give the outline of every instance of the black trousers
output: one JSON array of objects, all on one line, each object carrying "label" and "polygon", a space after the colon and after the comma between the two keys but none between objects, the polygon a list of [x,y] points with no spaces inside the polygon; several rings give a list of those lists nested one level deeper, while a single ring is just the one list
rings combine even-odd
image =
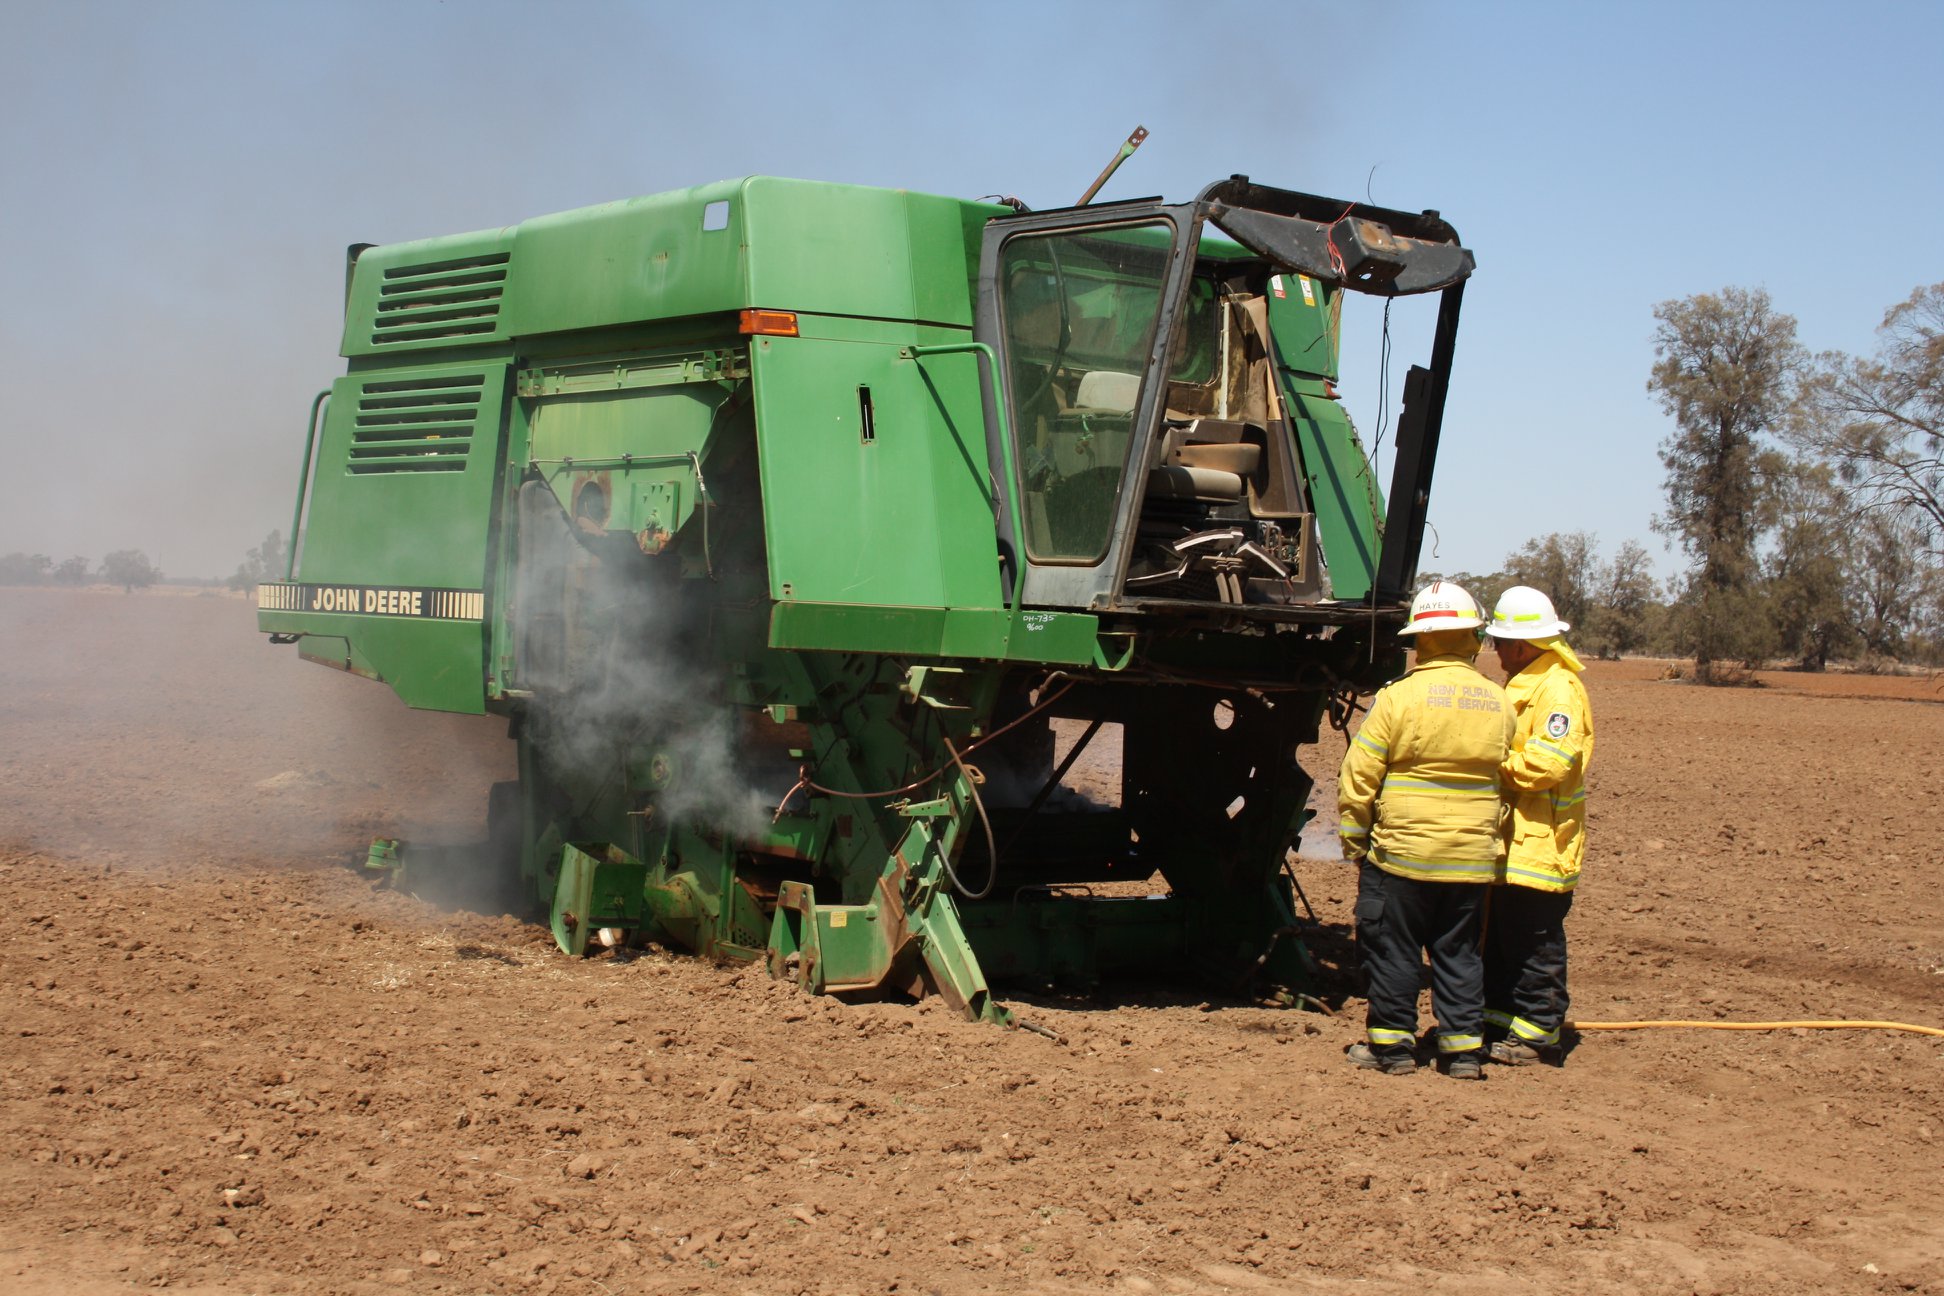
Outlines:
[{"label": "black trousers", "polygon": [[1487,884],[1421,881],[1395,876],[1364,860],[1360,866],[1355,928],[1367,980],[1367,1037],[1372,1048],[1381,1054],[1411,1051],[1415,1044],[1418,994],[1422,980],[1421,952],[1429,952],[1432,999],[1439,1051],[1448,1055],[1482,1048],[1483,968],[1478,945],[1479,925]]},{"label": "black trousers", "polygon": [[1495,885],[1490,888],[1484,947],[1486,1030],[1496,1037],[1510,1037],[1537,1048],[1557,1045],[1568,1012],[1567,951],[1564,922],[1571,905],[1572,892],[1554,893],[1516,885]]}]

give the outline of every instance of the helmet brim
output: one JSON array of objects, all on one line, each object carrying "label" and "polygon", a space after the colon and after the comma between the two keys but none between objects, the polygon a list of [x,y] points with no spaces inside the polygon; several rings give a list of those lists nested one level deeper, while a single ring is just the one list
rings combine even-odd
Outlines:
[{"label": "helmet brim", "polygon": [[1415,624],[1408,624],[1397,631],[1398,636],[1408,637],[1440,631],[1477,629],[1485,624],[1482,618],[1472,617],[1447,618],[1439,617],[1434,622]]},{"label": "helmet brim", "polygon": [[1495,639],[1532,640],[1548,638],[1563,634],[1570,629],[1570,623],[1558,620],[1554,621],[1516,624],[1494,622],[1488,629],[1488,634]]}]

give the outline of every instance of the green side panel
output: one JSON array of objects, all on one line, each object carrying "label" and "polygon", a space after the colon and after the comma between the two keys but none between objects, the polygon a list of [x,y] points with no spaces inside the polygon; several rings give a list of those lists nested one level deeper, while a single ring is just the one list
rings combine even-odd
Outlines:
[{"label": "green side panel", "polygon": [[985,220],[1008,209],[907,192],[758,177],[744,181],[742,197],[748,241],[750,305],[840,315],[922,321],[971,327],[980,234]]},{"label": "green side panel", "polygon": [[1330,324],[1329,303],[1333,294],[1322,283],[1297,274],[1278,274],[1271,279],[1266,297],[1270,326],[1278,351],[1278,363],[1288,371],[1310,377],[1336,380],[1339,375],[1338,339]]},{"label": "green side panel", "polygon": [[769,646],[788,649],[1041,662],[1120,669],[1121,648],[1101,642],[1098,617],[1031,609],[1015,614],[996,609],[891,608],[779,601],[772,608]]},{"label": "green side panel", "polygon": [[[892,608],[780,601],[771,608],[771,647],[806,650],[973,657],[995,659],[1003,655],[1008,614],[998,610],[954,614],[942,608]],[[947,652],[947,644],[953,644],[959,651]]]},{"label": "green side panel", "polygon": [[1319,539],[1334,598],[1353,601],[1369,595],[1381,542],[1379,532],[1384,507],[1382,495],[1354,427],[1339,401],[1326,396],[1324,379],[1335,375],[1334,341],[1328,329],[1326,293],[1312,280],[1313,301],[1305,302],[1297,276],[1281,276],[1285,296],[1269,295],[1269,317],[1282,393],[1297,440],[1306,487],[1317,520]]},{"label": "green side panel", "polygon": [[1283,370],[1283,395],[1297,436],[1305,482],[1317,518],[1320,542],[1335,598],[1356,601],[1369,594],[1381,544],[1378,525],[1383,511],[1382,497],[1354,427],[1339,402],[1322,394],[1320,381],[1296,377]]},{"label": "green side panel", "polygon": [[771,595],[781,601],[938,608],[996,608],[1002,601],[976,356],[951,356],[922,364],[899,356],[900,344],[960,338],[956,333],[914,338],[914,329],[859,321],[808,320],[803,330],[820,336],[757,338],[751,356]]},{"label": "green side panel", "polygon": [[501,342],[509,336],[504,297],[511,270],[512,230],[492,230],[369,248],[359,257],[349,290],[341,352],[348,357],[407,354],[428,349]]},{"label": "green side panel", "polygon": [[485,713],[480,623],[468,621],[412,620],[381,616],[259,611],[257,628],[264,633],[303,634],[298,648],[306,658],[388,683],[407,705],[419,709],[474,714]]},{"label": "green side panel", "polygon": [[816,926],[815,940],[820,959],[816,971],[825,992],[840,992],[852,988],[873,989],[889,966],[894,950],[893,940],[905,934],[881,918],[876,905],[860,906],[818,906],[810,917]]},{"label": "green side panel", "polygon": [[497,476],[506,375],[504,361],[366,371],[336,380],[319,446],[302,550],[300,579],[309,582],[478,589],[483,587],[492,495]]},{"label": "green side panel", "polygon": [[[498,477],[507,365],[495,359],[469,364],[444,364],[361,372],[336,381],[318,450],[301,555],[300,582],[478,591],[486,589],[494,490]],[[349,617],[351,648],[414,707],[475,712],[484,709],[482,622]],[[297,628],[319,633],[312,615]]]}]

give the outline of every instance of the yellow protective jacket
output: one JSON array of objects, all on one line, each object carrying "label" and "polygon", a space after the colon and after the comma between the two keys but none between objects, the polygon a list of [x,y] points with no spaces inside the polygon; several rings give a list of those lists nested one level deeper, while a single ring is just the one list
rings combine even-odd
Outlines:
[{"label": "yellow protective jacket", "polygon": [[1366,858],[1387,872],[1422,881],[1491,882],[1504,855],[1499,774],[1513,733],[1513,716],[1504,691],[1459,655],[1441,655],[1419,662],[1405,675],[1380,690],[1345,755],[1339,774],[1339,830],[1346,858]]},{"label": "yellow protective jacket", "polygon": [[1595,743],[1589,698],[1578,675],[1555,652],[1548,651],[1508,680],[1507,690],[1517,721],[1512,748],[1501,773],[1513,809],[1512,836],[1500,881],[1551,892],[1570,892],[1577,883],[1583,861],[1587,771]]}]

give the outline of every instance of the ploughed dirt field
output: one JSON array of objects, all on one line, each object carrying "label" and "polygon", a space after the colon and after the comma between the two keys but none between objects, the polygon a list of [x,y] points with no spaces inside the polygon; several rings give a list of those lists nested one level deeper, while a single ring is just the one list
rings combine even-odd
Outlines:
[{"label": "ploughed dirt field", "polygon": [[[1335,1016],[1152,991],[1018,1006],[1061,1039],[964,1023],[933,1003],[847,1006],[661,951],[569,961],[534,926],[382,891],[346,865],[376,833],[466,839],[509,760],[500,723],[407,712],[385,688],[307,664],[256,637],[249,605],[221,595],[0,590],[0,1293],[96,1293],[160,1287],[212,1294],[438,1292],[1589,1293],[1944,1292],[1944,1040],[1883,1032],[1588,1031],[1563,1068],[1493,1069],[1486,1084],[1355,1072],[1341,1058],[1362,1027],[1357,999]],[[1765,675],[1765,688],[1721,691],[1661,681],[1658,662],[1592,667],[1597,733],[1588,872],[1569,925],[1579,1020],[1868,1018],[1944,1025],[1944,898],[1937,840],[1944,697],[1937,680]],[[1294,865],[1319,919],[1318,953],[1344,961],[1353,874],[1327,857]],[[1333,735],[1305,760],[1333,772],[1342,742]]]}]

